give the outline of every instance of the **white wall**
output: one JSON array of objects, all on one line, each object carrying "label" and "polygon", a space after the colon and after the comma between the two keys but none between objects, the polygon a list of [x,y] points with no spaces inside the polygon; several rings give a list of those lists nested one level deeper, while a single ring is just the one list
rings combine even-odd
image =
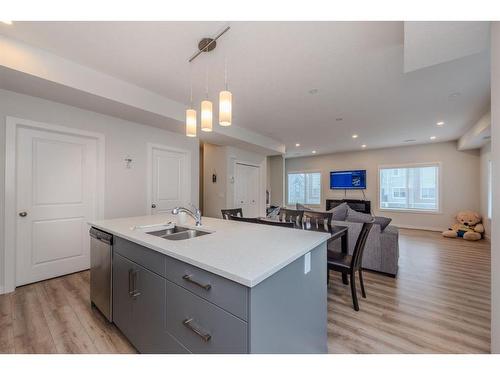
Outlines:
[{"label": "white wall", "polygon": [[[259,215],[265,216],[266,201],[267,171],[267,159],[265,155],[260,154],[228,146],[219,146],[204,144],[204,216],[216,217],[221,218],[221,209],[228,208],[235,208],[234,197],[234,184],[235,162],[242,162],[260,166],[260,211]],[[217,172],[217,181],[214,185],[212,181],[212,173]]]},{"label": "white wall", "polygon": [[482,147],[480,151],[480,212],[483,218],[483,222],[485,229],[486,237],[490,238],[491,234],[491,221],[488,217],[488,202],[489,180],[489,163],[491,159],[491,142]]},{"label": "white wall", "polygon": [[492,134],[491,155],[493,163],[493,207],[491,253],[491,348],[492,353],[500,354],[500,224],[500,136],[500,22],[492,22],[491,33],[491,104],[492,126]]},{"label": "white wall", "polygon": [[[329,171],[336,170],[367,169],[367,182],[366,199],[371,200],[373,210],[375,215],[391,217],[394,225],[411,228],[417,228],[441,231],[447,229],[450,224],[454,222],[454,216],[458,210],[467,209],[479,211],[479,151],[457,151],[455,142],[446,142],[421,145],[341,153],[301,158],[286,159],[286,172],[301,171],[322,171],[322,190],[321,207],[325,208],[325,199],[330,198],[344,198],[344,191],[335,191],[329,189]],[[378,210],[378,166],[386,165],[420,163],[421,162],[442,162],[441,173],[442,191],[441,214],[406,213],[383,211]],[[347,198],[358,199],[364,199],[361,191],[347,192]]]},{"label": "white wall", "polygon": [[[105,218],[111,218],[140,215],[146,214],[147,184],[146,174],[147,154],[147,143],[151,142],[179,148],[189,149],[192,153],[192,163],[191,180],[192,186],[191,199],[194,204],[198,204],[199,160],[199,139],[191,139],[184,136],[156,128],[126,121],[73,107],[49,101],[4,90],[0,90],[0,240],[0,258],[3,264],[4,213],[3,200],[4,195],[5,139],[5,116],[11,116],[105,134],[105,170],[106,174],[105,187],[105,199],[104,214]],[[128,154],[133,160],[131,169],[126,169],[123,160]],[[0,269],[0,283],[3,283],[3,265]]]}]

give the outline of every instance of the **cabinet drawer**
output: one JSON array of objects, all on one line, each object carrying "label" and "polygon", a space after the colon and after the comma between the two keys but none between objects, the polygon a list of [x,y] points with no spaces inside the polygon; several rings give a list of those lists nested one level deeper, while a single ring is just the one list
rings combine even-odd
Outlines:
[{"label": "cabinet drawer", "polygon": [[167,330],[183,345],[192,353],[247,353],[247,324],[243,321],[220,308],[171,282],[167,281],[167,303],[169,307],[166,312],[167,318]]},{"label": "cabinet drawer", "polygon": [[115,236],[114,239],[114,245],[113,250],[123,256],[152,271],[161,276],[165,277],[165,262],[166,256],[158,252],[146,248],[142,246],[119,237]]},{"label": "cabinet drawer", "polygon": [[242,285],[196,267],[169,257],[165,257],[166,261],[166,275],[167,279],[189,290],[195,294],[213,303],[246,321],[248,320],[248,288]]}]

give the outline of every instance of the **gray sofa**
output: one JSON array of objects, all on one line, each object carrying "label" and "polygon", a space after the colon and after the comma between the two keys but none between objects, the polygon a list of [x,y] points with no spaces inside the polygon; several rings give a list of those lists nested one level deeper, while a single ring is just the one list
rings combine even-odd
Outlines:
[{"label": "gray sofa", "polygon": [[[363,268],[383,273],[395,277],[398,271],[399,247],[399,232],[397,227],[389,225],[382,231],[380,225],[374,224],[369,234],[363,256]],[[361,223],[345,221],[332,221],[332,224],[342,226],[348,226],[348,242],[349,254],[352,254],[357,239],[363,224]],[[328,245],[330,250],[340,251],[340,239]]]},{"label": "gray sofa", "polygon": [[[363,268],[383,273],[395,277],[398,271],[399,247],[399,232],[397,227],[389,225],[391,218],[375,217],[369,214],[361,213],[353,210],[345,203],[344,203],[327,211],[332,213],[332,224],[342,226],[348,226],[348,242],[349,254],[352,254],[358,237],[364,222],[370,222],[375,221],[367,239],[366,246],[364,251],[362,264]],[[341,241],[339,239],[328,245],[330,250],[340,251],[341,247]],[[298,203],[296,209],[306,211],[313,210]]]}]

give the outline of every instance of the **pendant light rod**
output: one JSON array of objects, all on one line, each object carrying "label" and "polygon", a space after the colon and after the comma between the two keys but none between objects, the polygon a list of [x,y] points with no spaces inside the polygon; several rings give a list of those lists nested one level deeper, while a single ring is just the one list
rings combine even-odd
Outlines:
[{"label": "pendant light rod", "polygon": [[206,52],[210,51],[214,48],[215,48],[216,41],[224,34],[228,31],[230,30],[230,26],[227,26],[227,27],[214,37],[205,45],[196,52],[188,61],[190,63],[199,56],[202,52]]}]

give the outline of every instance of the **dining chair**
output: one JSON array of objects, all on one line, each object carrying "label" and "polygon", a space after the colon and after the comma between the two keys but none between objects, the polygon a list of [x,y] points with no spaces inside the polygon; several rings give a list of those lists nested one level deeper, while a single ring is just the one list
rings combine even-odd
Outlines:
[{"label": "dining chair", "polygon": [[297,224],[297,225],[301,225],[303,217],[304,211],[300,210],[295,210],[283,208],[280,208],[278,217],[280,221],[287,222],[293,222]]},{"label": "dining chair", "polygon": [[221,209],[221,211],[223,219],[228,220],[232,219],[230,217],[230,216],[243,217],[242,210],[242,208],[236,208],[234,209]]},{"label": "dining chair", "polygon": [[258,223],[260,222],[258,218],[252,218],[236,216],[232,215],[234,216],[229,216],[229,220],[244,222],[254,223]]},{"label": "dining chair", "polygon": [[358,271],[361,290],[363,298],[367,298],[363,281],[362,268],[362,260],[365,247],[368,236],[373,224],[374,223],[364,223],[357,239],[355,247],[352,256],[340,252],[330,251],[327,252],[327,283],[329,283],[329,270],[340,272],[344,275],[349,274],[350,278],[351,291],[354,310],[359,312],[359,307],[356,290],[355,277],[356,272]]},{"label": "dining chair", "polygon": [[284,221],[278,221],[266,220],[258,219],[258,223],[268,225],[284,227],[291,228],[295,228],[296,224],[295,222],[291,221],[286,222]]},{"label": "dining chair", "polygon": [[305,229],[309,229],[311,226],[314,229],[321,229],[328,225],[330,227],[333,213],[328,212],[304,211],[303,213],[304,223]]}]

